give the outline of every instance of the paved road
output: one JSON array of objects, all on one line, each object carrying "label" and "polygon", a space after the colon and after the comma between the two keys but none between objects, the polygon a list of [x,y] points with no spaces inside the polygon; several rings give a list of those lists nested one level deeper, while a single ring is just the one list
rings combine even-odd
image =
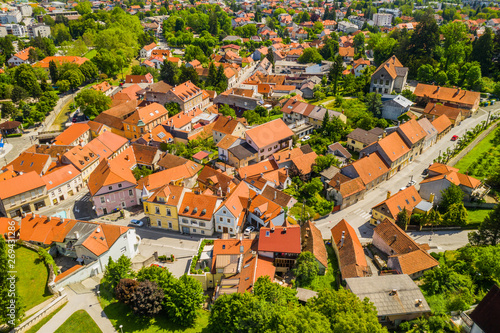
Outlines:
[{"label": "paved road", "polygon": [[[469,129],[473,128],[482,121],[486,120],[488,113],[483,110],[479,110],[474,116],[463,121],[460,125],[453,129],[438,142],[433,146],[429,148],[410,164],[387,181],[382,183],[376,188],[372,189],[365,194],[365,199],[339,212],[332,214],[327,217],[317,221],[316,224],[322,232],[324,238],[331,238],[330,229],[342,219],[344,219],[353,226],[357,232],[361,242],[366,243],[370,242],[373,234],[373,228],[369,223],[371,208],[385,199],[389,190],[394,194],[401,188],[406,186],[412,177],[418,183],[424,178],[420,175],[438,155],[455,144],[450,138],[454,135],[462,136]],[[450,249],[459,247],[467,244],[467,231],[448,233],[438,232],[432,240],[432,245],[436,246],[440,249]],[[419,242],[425,242],[421,239],[427,237],[426,243],[429,235],[424,232],[415,232],[410,234]],[[493,111],[498,111],[499,109],[494,108]]]}]

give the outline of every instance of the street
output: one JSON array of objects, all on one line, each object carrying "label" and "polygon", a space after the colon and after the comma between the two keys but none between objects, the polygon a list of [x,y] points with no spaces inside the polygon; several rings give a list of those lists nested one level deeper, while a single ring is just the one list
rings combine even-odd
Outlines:
[{"label": "street", "polygon": [[[412,177],[417,182],[416,186],[418,190],[418,183],[423,179],[422,173],[433,161],[440,153],[453,146],[456,143],[450,140],[453,135],[462,136],[467,130],[473,128],[482,121],[487,120],[488,112],[480,108],[476,114],[472,117],[464,120],[460,125],[454,128],[439,141],[425,151],[406,167],[396,174],[393,177],[367,192],[364,199],[355,204],[340,211],[332,214],[325,218],[316,221],[316,225],[321,231],[325,239],[332,237],[330,231],[340,220],[344,219],[356,230],[361,242],[366,243],[371,242],[374,227],[369,224],[371,208],[384,200],[385,200],[388,190],[393,194],[406,186]],[[434,232],[430,246],[437,248],[435,251],[458,248],[467,244],[467,235],[469,231],[463,231],[443,232]],[[429,232],[413,232],[409,234],[418,242],[423,243],[429,243]],[[492,109],[492,113],[500,109]]]}]

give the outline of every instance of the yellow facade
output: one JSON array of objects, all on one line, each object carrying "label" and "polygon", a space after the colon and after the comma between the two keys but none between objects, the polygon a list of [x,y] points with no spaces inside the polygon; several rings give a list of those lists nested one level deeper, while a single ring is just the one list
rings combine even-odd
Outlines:
[{"label": "yellow facade", "polygon": [[149,220],[152,227],[160,228],[170,230],[179,231],[178,211],[176,206],[170,205],[157,201],[153,202],[147,201],[143,201],[143,205],[144,211]]},{"label": "yellow facade", "polygon": [[386,218],[392,222],[395,223],[395,220],[391,217],[384,214],[383,214],[375,209],[372,209],[372,216],[370,220],[370,224],[374,225],[378,224],[375,222],[380,221],[384,221]]}]

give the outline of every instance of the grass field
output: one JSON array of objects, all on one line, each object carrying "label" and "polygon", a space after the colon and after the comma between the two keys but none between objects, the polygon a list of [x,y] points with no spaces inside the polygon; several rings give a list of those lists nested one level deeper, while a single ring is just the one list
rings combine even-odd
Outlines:
[{"label": "grass field", "polygon": [[495,146],[492,141],[495,136],[495,129],[481,141],[468,153],[454,166],[459,169],[461,173],[467,173],[476,178],[481,179],[485,178],[493,170],[499,166],[500,162],[500,147]]},{"label": "grass field", "polygon": [[67,304],[65,303],[51,313],[46,317],[44,318],[39,322],[35,325],[30,328],[26,333],[35,333],[39,331],[42,326],[43,326],[55,315]]},{"label": "grass field", "polygon": [[74,333],[102,333],[102,332],[90,315],[84,310],[78,310],[71,315],[54,333],[65,333],[69,332]]},{"label": "grass field", "polygon": [[146,333],[160,332],[171,333],[195,333],[202,332],[208,325],[209,312],[204,310],[199,310],[199,316],[194,327],[186,328],[171,323],[164,313],[160,313],[157,317],[141,319],[134,315],[127,305],[120,303],[109,294],[104,288],[100,288],[101,292],[100,302],[103,309],[109,319],[115,328],[119,331],[119,325],[123,325],[123,332]]},{"label": "grass field", "polygon": [[94,57],[96,56],[97,52],[98,51],[94,49],[92,50],[91,50],[83,56],[86,58],[90,60]]},{"label": "grass field", "polygon": [[334,251],[331,245],[325,244],[328,254],[328,268],[326,274],[322,276],[317,276],[313,282],[308,286],[301,286],[301,287],[315,291],[319,291],[325,289],[329,289],[338,290],[338,283],[337,279],[339,275],[338,262]]},{"label": "grass field", "polygon": [[469,224],[476,223],[481,223],[484,219],[492,210],[493,209],[468,209],[468,222]]},{"label": "grass field", "polygon": [[18,292],[21,298],[26,311],[52,297],[52,295],[46,287],[48,276],[48,272],[47,268],[39,259],[38,255],[35,251],[22,247],[16,248],[16,269],[19,280],[17,284],[18,288]]}]

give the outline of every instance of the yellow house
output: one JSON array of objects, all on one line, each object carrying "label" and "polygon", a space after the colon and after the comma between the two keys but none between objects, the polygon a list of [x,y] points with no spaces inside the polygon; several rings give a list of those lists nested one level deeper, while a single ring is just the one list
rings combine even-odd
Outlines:
[{"label": "yellow house", "polygon": [[186,189],[183,187],[171,185],[165,185],[154,191],[154,192],[148,199],[143,201],[144,212],[149,219],[151,227],[179,231],[178,210]]},{"label": "yellow house", "polygon": [[361,128],[357,128],[347,135],[347,146],[348,148],[358,152],[370,145],[378,141],[380,137],[374,130],[367,131]]}]

